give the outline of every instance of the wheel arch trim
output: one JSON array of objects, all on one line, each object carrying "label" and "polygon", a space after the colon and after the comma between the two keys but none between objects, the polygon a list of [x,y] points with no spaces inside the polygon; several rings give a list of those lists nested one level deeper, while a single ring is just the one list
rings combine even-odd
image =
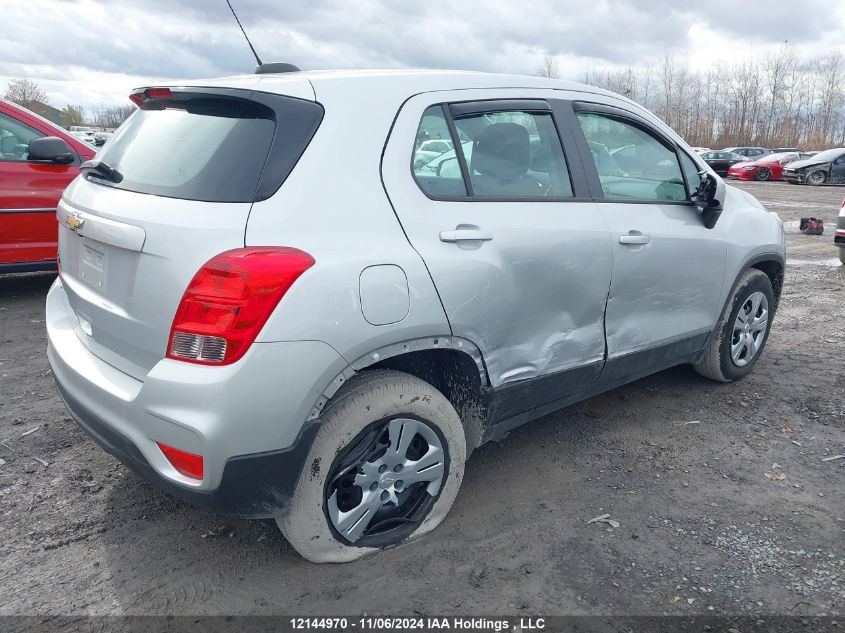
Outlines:
[{"label": "wheel arch trim", "polygon": [[478,370],[482,387],[489,385],[487,370],[481,351],[471,340],[446,334],[421,337],[400,341],[379,347],[349,363],[347,367],[336,375],[332,380],[323,390],[314,404],[308,417],[309,421],[319,418],[324,408],[329,401],[350,378],[369,367],[387,359],[397,357],[405,354],[427,350],[450,350],[464,353],[471,358]]},{"label": "wheel arch trim", "polygon": [[[717,325],[727,306],[732,300],[739,283],[742,277],[745,272],[764,262],[773,261],[779,265],[783,274],[785,274],[785,259],[782,254],[773,252],[766,252],[753,255],[745,259],[739,267],[734,279],[724,300],[720,311],[717,316]],[[773,291],[775,295],[775,305],[773,309],[772,317],[779,301],[780,290],[773,285]],[[714,332],[716,327],[714,324]]]}]

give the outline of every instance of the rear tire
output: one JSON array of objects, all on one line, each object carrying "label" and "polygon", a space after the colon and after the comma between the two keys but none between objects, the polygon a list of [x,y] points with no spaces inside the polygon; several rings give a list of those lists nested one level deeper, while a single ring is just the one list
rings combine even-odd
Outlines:
[{"label": "rear tire", "polygon": [[[455,409],[442,393],[420,379],[398,371],[374,371],[363,373],[349,382],[326,407],[320,427],[286,512],[275,520],[289,542],[303,557],[312,562],[349,562],[422,536],[438,526],[451,508],[463,478],[466,449],[463,426]],[[442,447],[441,473],[436,492],[425,482],[418,481],[413,489],[412,478],[421,476],[409,467],[377,465],[390,456],[389,450],[401,447],[403,430],[410,427],[422,429],[410,440],[424,445],[424,457],[410,457],[421,462],[432,454],[433,446]],[[383,512],[398,513],[404,503],[411,503],[414,498],[412,521],[408,517],[381,519],[377,526],[386,526],[368,535],[366,527]],[[394,436],[391,425],[398,421],[411,424]],[[372,437],[382,438],[372,446],[387,446],[382,454],[369,448]],[[358,515],[366,517],[367,526],[357,527],[363,520]],[[431,473],[431,467],[420,467],[420,472]]]},{"label": "rear tire", "polygon": [[[743,273],[734,291],[732,299],[727,303],[702,357],[693,367],[702,376],[720,382],[730,382],[740,379],[749,374],[761,356],[767,340],[774,314],[774,298],[770,279],[764,272],[754,269],[749,269]],[[760,321],[762,311],[765,311],[765,323]]]},{"label": "rear tire", "polygon": [[771,176],[771,171],[767,168],[760,168],[755,176],[755,180],[760,181],[768,181]]}]

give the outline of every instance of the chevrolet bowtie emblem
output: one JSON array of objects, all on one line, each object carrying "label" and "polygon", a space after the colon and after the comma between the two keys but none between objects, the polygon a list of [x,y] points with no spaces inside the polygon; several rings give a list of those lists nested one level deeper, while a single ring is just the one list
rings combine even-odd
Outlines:
[{"label": "chevrolet bowtie emblem", "polygon": [[67,227],[76,232],[84,223],[84,219],[80,217],[76,213],[70,212],[64,221]]}]

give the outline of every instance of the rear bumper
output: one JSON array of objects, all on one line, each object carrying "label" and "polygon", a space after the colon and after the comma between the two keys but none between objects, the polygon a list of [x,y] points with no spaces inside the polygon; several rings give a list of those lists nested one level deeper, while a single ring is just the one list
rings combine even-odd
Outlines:
[{"label": "rear bumper", "polygon": [[277,515],[288,505],[298,478],[319,426],[318,420],[310,421],[303,426],[295,442],[288,449],[230,458],[225,465],[220,483],[214,490],[202,490],[183,486],[161,475],[147,460],[135,444],[71,396],[57,383],[59,393],[66,407],[80,427],[105,450],[158,488],[195,506],[221,514],[250,518],[269,518]]},{"label": "rear bumper", "polygon": [[[47,296],[48,357],[59,392],[77,423],[110,453],[175,496],[221,512],[253,517],[274,516],[285,506],[303,466],[316,431],[313,408],[332,379],[348,367],[345,361],[327,344],[316,341],[255,343],[243,358],[230,366],[212,367],[163,359],[141,381],[105,363],[85,346],[78,331],[76,317],[67,300],[60,278],[56,280]],[[166,459],[157,442],[203,456],[204,477],[201,482],[180,474]]]}]

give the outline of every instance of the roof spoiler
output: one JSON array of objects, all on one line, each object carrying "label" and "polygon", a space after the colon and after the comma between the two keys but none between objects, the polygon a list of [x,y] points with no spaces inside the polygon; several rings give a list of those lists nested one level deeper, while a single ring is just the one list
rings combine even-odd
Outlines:
[{"label": "roof spoiler", "polygon": [[300,68],[290,63],[278,62],[273,62],[271,63],[262,63],[256,66],[255,70],[255,74],[273,74],[280,73],[299,72]]}]

